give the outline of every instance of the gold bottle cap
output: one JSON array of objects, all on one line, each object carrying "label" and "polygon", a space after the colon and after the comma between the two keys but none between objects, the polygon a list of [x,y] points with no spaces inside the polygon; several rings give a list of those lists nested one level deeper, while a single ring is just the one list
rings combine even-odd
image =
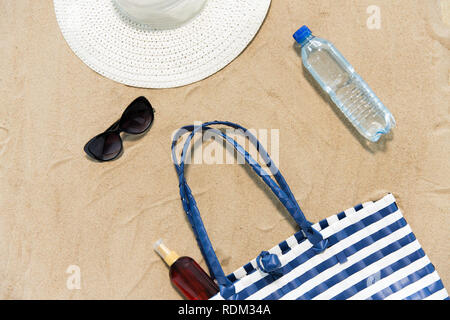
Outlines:
[{"label": "gold bottle cap", "polygon": [[162,239],[159,239],[154,245],[154,249],[158,254],[165,262],[169,267],[177,260],[178,260],[179,256],[175,251],[172,251],[165,246]]}]

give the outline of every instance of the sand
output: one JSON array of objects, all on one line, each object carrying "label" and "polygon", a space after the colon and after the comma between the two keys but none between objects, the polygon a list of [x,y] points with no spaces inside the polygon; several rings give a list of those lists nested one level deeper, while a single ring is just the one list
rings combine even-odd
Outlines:
[{"label": "sand", "polygon": [[[180,202],[177,177],[170,158],[170,138],[177,128],[197,121],[228,120],[256,130],[279,130],[279,166],[306,215],[315,222],[362,202],[379,199],[390,191],[394,194],[403,213],[446,285],[450,285],[449,253],[450,193],[449,46],[449,1],[389,0],[334,1],[274,0],[266,20],[256,38],[240,56],[223,70],[203,81],[180,88],[161,90],[138,89],[121,85],[94,73],[76,57],[65,42],[56,22],[52,1],[11,0],[0,3],[0,299],[181,299],[169,282],[167,269],[151,247],[160,238],[180,254],[191,256],[205,266]],[[218,255],[226,272],[231,272],[296,232],[293,220],[249,168],[238,164],[208,165],[190,165],[187,177]],[[395,116],[398,124],[391,136],[374,146],[368,145],[344,120],[304,73],[291,36],[301,24],[308,24],[314,33],[333,42],[369,84]],[[86,157],[82,147],[91,137],[105,129],[119,117],[129,102],[139,95],[147,96],[156,110],[155,124],[146,135],[137,139],[125,137],[123,156],[111,163],[96,163]],[[368,30],[366,9],[375,4],[381,9],[381,29]],[[71,275],[74,271],[81,274],[79,290]]]}]

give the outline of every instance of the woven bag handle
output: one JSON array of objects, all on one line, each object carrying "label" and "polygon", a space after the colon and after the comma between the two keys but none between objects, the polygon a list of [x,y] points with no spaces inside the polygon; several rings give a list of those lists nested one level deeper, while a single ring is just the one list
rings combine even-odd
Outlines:
[{"label": "woven bag handle", "polygon": [[[219,121],[205,122],[199,126],[186,126],[178,130],[172,142],[172,156],[179,179],[180,194],[183,207],[191,224],[199,246],[205,259],[211,274],[217,281],[221,289],[223,295],[229,296],[233,294],[234,288],[229,280],[225,275],[208,236],[202,220],[192,192],[185,179],[185,162],[190,144],[194,135],[204,129],[212,131],[229,143],[243,156],[245,160],[270,188],[286,208],[313,245],[319,250],[324,250],[324,243],[322,235],[316,230],[311,227],[312,223],[306,219],[289,187],[281,173],[272,161],[264,148],[250,131],[239,125],[229,122]],[[257,163],[245,149],[234,140],[221,131],[211,128],[212,125],[222,125],[241,130],[250,141],[256,148],[277,182],[270,178],[266,171]],[[181,155],[180,161],[178,161],[175,150],[177,142],[186,132],[191,132],[184,145]]]}]

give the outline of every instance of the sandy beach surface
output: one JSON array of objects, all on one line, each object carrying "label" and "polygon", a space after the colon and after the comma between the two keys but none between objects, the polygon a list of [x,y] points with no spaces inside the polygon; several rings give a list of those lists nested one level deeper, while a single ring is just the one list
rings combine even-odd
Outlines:
[{"label": "sandy beach surface", "polygon": [[[204,80],[181,88],[156,90],[127,87],[100,76],[80,61],[69,48],[58,27],[52,1],[3,0],[0,7],[0,299],[182,299],[169,282],[168,269],[152,249],[153,243],[160,238],[180,254],[191,256],[205,266],[180,202],[177,177],[170,156],[171,135],[181,126],[211,120],[228,120],[268,134],[268,141],[279,141],[276,155],[281,170],[303,210],[310,220],[316,222],[362,202],[379,199],[389,192],[394,194],[403,213],[446,286],[450,286],[450,166],[450,89],[449,85],[450,47],[450,1],[446,0],[273,1],[267,17],[258,34],[245,51],[223,70]],[[226,273],[233,271],[290,236],[297,230],[294,222],[269,190],[248,167],[238,164],[204,165],[189,165],[187,178],[194,193],[207,229]],[[316,35],[333,42],[394,114],[397,124],[392,134],[374,146],[366,143],[320,92],[304,72],[292,38],[293,32],[306,23]],[[84,144],[119,118],[126,106],[135,98],[142,95],[148,98],[156,111],[155,122],[147,134],[138,138],[124,136],[124,154],[113,163],[95,163],[82,152]],[[381,11],[380,29],[369,29],[367,7],[377,5]],[[78,270],[81,276],[80,289],[68,286],[72,270]]]}]

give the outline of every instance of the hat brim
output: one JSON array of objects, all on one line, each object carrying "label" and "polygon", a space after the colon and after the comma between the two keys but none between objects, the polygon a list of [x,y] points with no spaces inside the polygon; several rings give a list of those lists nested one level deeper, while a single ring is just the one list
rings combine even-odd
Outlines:
[{"label": "hat brim", "polygon": [[131,86],[146,88],[169,88],[182,86],[202,80],[225,67],[241,53],[255,36],[264,20],[269,8],[271,0],[208,0],[200,13],[194,18],[180,27],[168,30],[158,30],[132,21],[118,10],[112,0],[93,1],[89,0],[54,0],[56,16],[63,35],[70,47],[79,58],[93,70],[110,79]]}]

